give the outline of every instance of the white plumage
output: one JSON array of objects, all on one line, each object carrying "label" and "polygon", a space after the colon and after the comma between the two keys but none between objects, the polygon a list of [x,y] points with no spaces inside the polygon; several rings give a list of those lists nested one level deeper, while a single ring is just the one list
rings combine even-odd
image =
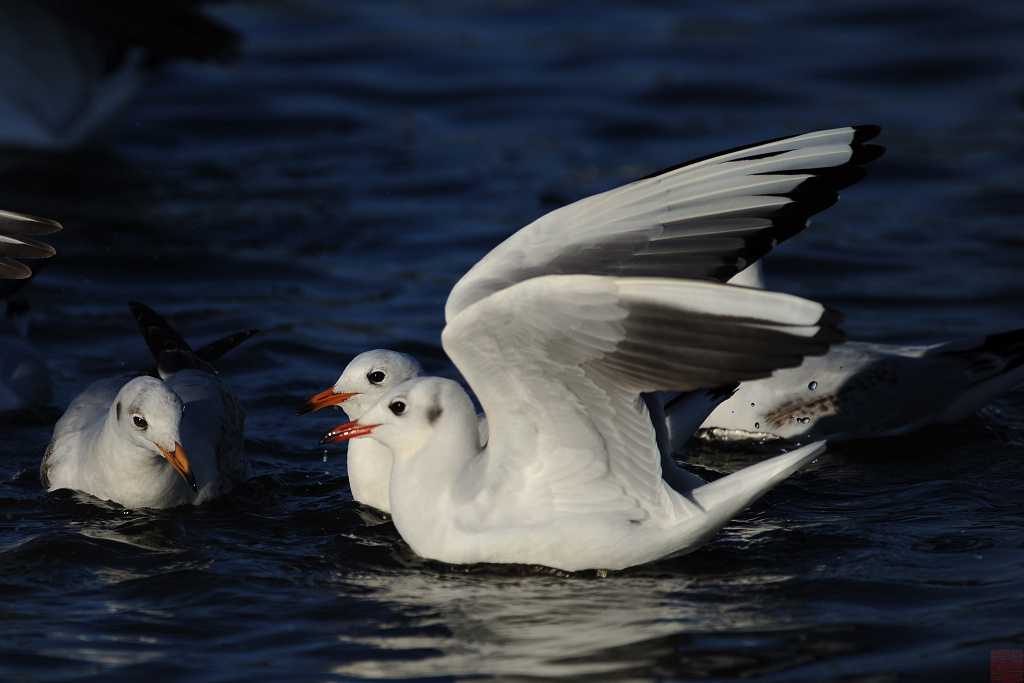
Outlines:
[{"label": "white plumage", "polygon": [[481,448],[475,409],[459,384],[438,378],[417,378],[392,390],[360,418],[326,435],[324,441],[373,437],[394,452],[390,497],[396,527],[415,552],[425,557],[456,563],[491,562],[539,564],[563,569],[620,568],[695,549],[766,490],[819,454],[821,443],[770,460],[717,481],[677,491],[667,484],[655,431],[640,392],[671,390],[692,391],[770,374],[774,368],[798,364],[805,354],[825,352],[829,344],[844,338],[834,325],[838,317],[820,305],[794,297],[715,284],[656,278],[620,278],[576,275],[536,277],[492,293],[455,314],[442,333],[445,350],[474,390],[488,418],[488,443]]},{"label": "white plumage", "polygon": [[40,477],[48,491],[66,487],[129,507],[165,508],[202,503],[230,490],[248,476],[249,468],[244,453],[243,432],[244,414],[233,391],[207,363],[252,334],[252,330],[234,335],[194,352],[166,322],[142,304],[130,305],[158,365],[153,376],[104,379],[91,385],[75,398],[54,428],[54,435],[41,464]]},{"label": "white plumage", "polygon": [[[838,197],[838,191],[864,177],[862,165],[880,156],[883,148],[866,143],[878,133],[878,128],[866,126],[821,131],[752,145],[683,164],[608,192],[589,197],[549,213],[511,236],[477,263],[453,288],[445,309],[448,321],[472,304],[517,283],[544,275],[563,274],[688,278],[726,281],[807,225],[810,216],[830,206]],[[681,434],[695,429],[727,393],[717,389],[697,397],[647,396],[655,428],[665,437],[659,442],[665,460],[686,439]],[[385,475],[391,466],[364,466],[366,449],[385,462],[389,455],[378,446],[350,444],[349,478],[355,500],[387,510]],[[369,400],[351,404],[350,392],[377,398],[388,383],[367,386],[361,372],[353,372],[354,385],[341,382],[313,398],[305,410],[340,403],[354,420],[360,416]],[[389,374],[389,379],[419,377],[399,371]],[[667,417],[661,407],[666,399],[675,399]],[[676,430],[666,430],[665,418],[674,421]]]}]

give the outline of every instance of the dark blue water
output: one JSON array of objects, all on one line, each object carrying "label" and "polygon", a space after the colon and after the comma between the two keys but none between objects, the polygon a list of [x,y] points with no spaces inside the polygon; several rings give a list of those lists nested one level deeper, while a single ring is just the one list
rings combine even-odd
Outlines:
[{"label": "dark blue water", "polygon": [[[416,354],[430,372],[454,375],[438,345],[444,299],[455,280],[498,241],[551,208],[686,159],[762,139],[838,125],[880,123],[889,153],[831,209],[766,261],[773,286],[825,302],[846,312],[851,338],[918,344],[1024,325],[1024,5],[1016,0],[785,2],[294,2],[223,5],[216,14],[247,36],[242,57],[225,67],[182,63],[165,70],[126,112],[99,150],[29,160],[0,176],[0,206],[60,219],[59,254],[33,284],[34,338],[52,361],[54,408],[4,424],[0,444],[0,680],[254,681],[498,677],[803,681],[989,680],[990,650],[1024,647],[1024,389],[1007,395],[964,423],[902,438],[835,445],[809,470],[783,483],[697,553],[603,577],[536,574],[495,567],[456,568],[415,559],[390,524],[367,526],[348,492],[343,447],[317,448],[316,440],[341,414],[294,417],[302,400],[331,384],[352,355],[384,346]],[[126,511],[65,492],[43,493],[37,469],[57,415],[88,382],[149,364],[125,302],[146,301],[198,344],[249,326],[264,330],[219,365],[245,405],[253,479],[230,495],[201,508],[163,512]],[[696,446],[691,461],[711,473],[748,465],[771,448]]]}]

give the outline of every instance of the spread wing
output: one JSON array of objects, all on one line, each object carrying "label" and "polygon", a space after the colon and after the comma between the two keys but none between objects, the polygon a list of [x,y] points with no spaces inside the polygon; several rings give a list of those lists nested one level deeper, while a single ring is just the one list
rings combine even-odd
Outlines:
[{"label": "spread wing", "polygon": [[0,278],[22,279],[31,276],[31,269],[12,258],[45,258],[53,255],[56,250],[51,246],[25,236],[54,233],[63,227],[55,221],[28,215],[0,210]]},{"label": "spread wing", "polygon": [[841,316],[821,305],[792,296],[713,283],[656,278],[618,278],[574,275],[537,277],[506,288],[464,309],[443,330],[443,347],[474,390],[489,420],[486,486],[515,492],[527,510],[531,507],[529,496],[545,496],[543,509],[576,512],[614,511],[639,520],[646,514],[644,508],[659,504],[662,494],[660,457],[653,428],[640,393],[662,390],[689,391],[768,376],[775,368],[797,366],[805,355],[818,355],[846,337],[835,327]]},{"label": "spread wing", "polygon": [[581,274],[709,279],[724,282],[770,251],[778,243],[805,229],[809,217],[836,203],[839,191],[865,177],[863,165],[881,156],[885,148],[865,143],[880,132],[874,125],[820,131],[762,143],[688,162],[616,189],[580,200],[550,213],[515,233],[485,256],[454,286],[445,308],[448,322],[469,305],[516,283],[546,274]]}]

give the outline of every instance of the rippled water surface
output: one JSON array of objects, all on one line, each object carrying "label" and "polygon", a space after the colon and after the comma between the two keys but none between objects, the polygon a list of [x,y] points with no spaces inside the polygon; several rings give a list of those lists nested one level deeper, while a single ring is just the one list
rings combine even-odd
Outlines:
[{"label": "rippled water surface", "polygon": [[[339,2],[294,0],[218,5],[216,15],[246,36],[242,56],[226,66],[179,64],[164,70],[126,111],[99,150],[18,160],[0,172],[0,206],[60,219],[59,255],[32,284],[33,337],[49,358],[55,393],[51,410],[3,421],[0,440],[0,680],[317,680],[500,677],[805,681],[988,680],[991,650],[1024,648],[1024,388],[1009,394],[964,423],[905,437],[834,445],[813,467],[785,482],[692,555],[608,575],[565,576],[503,567],[453,568],[415,558],[390,524],[375,524],[350,500],[343,447],[317,448],[316,440],[341,414],[294,416],[302,400],[331,384],[354,353],[387,346],[416,354],[430,372],[455,376],[439,345],[444,299],[455,280],[497,242],[549,209],[683,160],[758,140],[838,125],[878,123],[889,152],[843,200],[766,260],[772,285],[842,309],[851,338],[919,344],[1024,326],[1024,5],[1014,0],[816,2]],[[219,364],[245,405],[253,479],[228,496],[200,508],[162,512],[127,511],[66,492],[43,493],[37,469],[57,415],[88,382],[148,364],[126,301],[147,302],[198,344],[249,326],[264,331]],[[689,460],[705,475],[735,469],[772,453],[772,446],[697,445]]]}]

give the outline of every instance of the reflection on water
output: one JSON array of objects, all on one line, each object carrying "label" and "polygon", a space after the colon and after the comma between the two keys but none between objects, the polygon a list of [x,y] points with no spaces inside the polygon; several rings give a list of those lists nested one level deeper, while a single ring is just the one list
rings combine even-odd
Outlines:
[{"label": "reflection on water", "polygon": [[[404,624],[396,633],[385,627],[379,633],[367,636],[339,635],[341,642],[369,646],[376,657],[335,667],[338,673],[370,678],[387,678],[432,675],[514,675],[526,672],[539,677],[594,676],[644,667],[654,658],[671,658],[675,646],[696,634],[733,633],[785,628],[789,619],[761,588],[790,578],[775,576],[748,576],[728,594],[704,589],[682,575],[671,579],[621,576],[589,579],[532,576],[520,577],[443,574],[415,571],[400,573],[350,573],[343,576],[347,586],[370,590],[367,598],[383,603],[389,610],[413,616],[413,631]],[[417,658],[388,658],[386,651],[421,652]]]},{"label": "reflection on water", "polygon": [[[762,139],[840,125],[878,123],[889,152],[843,200],[770,255],[766,268],[774,287],[827,303],[845,313],[850,337],[891,343],[923,343],[1023,326],[1021,140],[1024,5],[1017,0],[930,4],[904,0],[764,3],[680,2],[301,2],[213,3],[211,11],[246,37],[241,57],[226,66],[175,65],[149,83],[100,149],[46,157],[0,156],[0,207],[60,219],[56,256],[26,291],[32,311],[30,337],[48,360],[55,405],[0,424],[0,680],[100,677],[194,681],[521,676],[580,679],[758,678],[775,681],[985,680],[991,648],[1021,648],[1024,404],[1020,389],[965,423],[907,437],[836,445],[809,470],[783,483],[705,547],[691,555],[624,572],[567,577],[491,567],[459,569],[416,561],[390,524],[369,525],[350,500],[343,452],[315,445],[334,418],[294,415],[302,401],[334,380],[351,357],[369,348],[392,347],[419,357],[429,373],[456,376],[440,347],[444,300],[453,282],[500,239],[561,204],[687,159]],[[204,341],[250,327],[264,330],[217,366],[243,402],[253,480],[196,511],[132,512],[39,486],[38,467],[57,415],[87,383],[151,364],[125,303],[131,298],[164,310],[187,339]],[[690,449],[688,463],[709,479],[761,459],[771,447],[712,445]]]}]

